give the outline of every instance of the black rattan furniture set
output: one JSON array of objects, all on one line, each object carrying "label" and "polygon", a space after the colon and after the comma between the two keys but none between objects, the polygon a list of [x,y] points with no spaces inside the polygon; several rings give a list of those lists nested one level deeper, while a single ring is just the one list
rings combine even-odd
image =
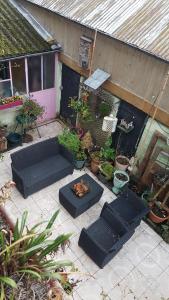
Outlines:
[{"label": "black rattan furniture set", "polygon": [[[117,253],[130,238],[134,233],[136,228],[140,223],[142,218],[148,213],[149,209],[139,197],[133,192],[127,188],[122,193],[122,194],[109,204],[105,203],[101,211],[99,218],[86,228],[82,229],[79,240],[79,245],[94,262],[102,269]],[[52,138],[25,148],[12,154],[11,153],[13,178],[17,188],[25,198],[32,194],[70,174],[72,174],[74,169],[73,156],[69,151],[58,143],[57,138]],[[59,190],[59,198],[60,202],[73,218],[77,217],[99,201],[103,193],[103,188],[89,175],[85,174],[66,185]],[[80,200],[72,189],[73,185],[80,181],[83,181],[89,184],[89,191]]]}]

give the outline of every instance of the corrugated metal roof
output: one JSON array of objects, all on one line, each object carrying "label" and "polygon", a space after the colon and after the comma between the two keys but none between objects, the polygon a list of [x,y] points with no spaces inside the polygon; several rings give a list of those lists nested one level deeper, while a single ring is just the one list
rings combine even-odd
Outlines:
[{"label": "corrugated metal roof", "polygon": [[0,59],[11,57],[21,56],[22,55],[48,51],[51,50],[50,46],[36,31],[30,24],[16,9],[8,0],[4,1],[5,0],[0,0]]},{"label": "corrugated metal roof", "polygon": [[169,61],[169,0],[91,0],[26,0],[35,4],[36,4],[72,20],[97,30],[133,46],[157,56],[165,60]]}]

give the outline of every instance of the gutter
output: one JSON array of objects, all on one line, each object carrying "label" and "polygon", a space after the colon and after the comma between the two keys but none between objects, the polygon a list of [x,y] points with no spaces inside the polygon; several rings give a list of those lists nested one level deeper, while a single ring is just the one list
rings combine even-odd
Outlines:
[{"label": "gutter", "polygon": [[3,61],[3,62],[5,61],[14,60],[18,58],[19,59],[28,57],[32,57],[34,56],[46,54],[60,52],[62,51],[62,48],[61,47],[56,45],[57,48],[58,46],[58,49],[52,50],[41,52],[39,52],[31,54],[19,55],[19,54],[14,56],[10,56],[5,58],[1,57],[3,58],[0,58],[0,62]]}]

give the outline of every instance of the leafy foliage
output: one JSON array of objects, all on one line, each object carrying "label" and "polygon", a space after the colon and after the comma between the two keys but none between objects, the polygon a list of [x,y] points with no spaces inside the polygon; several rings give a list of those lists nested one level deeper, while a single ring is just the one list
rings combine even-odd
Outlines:
[{"label": "leafy foliage", "polygon": [[100,169],[100,170],[105,176],[107,180],[111,180],[113,176],[114,168],[109,162],[105,162],[101,164]]},{"label": "leafy foliage", "polygon": [[84,150],[82,149],[81,149],[77,152],[76,156],[76,160],[82,161],[87,159],[87,157]]},{"label": "leafy foliage", "polygon": [[112,141],[111,137],[109,137],[102,148],[101,147],[100,154],[101,152],[101,157],[105,160],[114,161],[115,157],[115,149],[111,147],[112,143]]},{"label": "leafy foliage", "polygon": [[20,222],[17,220],[13,233],[6,230],[0,232],[0,285],[1,289],[0,300],[6,300],[6,290],[10,288],[11,294],[11,298],[17,288],[17,282],[13,279],[17,276],[23,276],[27,279],[46,280],[52,279],[57,280],[62,284],[63,279],[61,270],[67,266],[73,268],[73,264],[69,261],[56,261],[51,258],[51,254],[56,253],[60,247],[64,247],[72,234],[62,234],[53,240],[49,239],[51,235],[51,229],[58,215],[59,211],[56,211],[43,231],[39,232],[38,231],[41,222],[30,229],[27,228],[26,224],[28,213],[24,212]]},{"label": "leafy foliage", "polygon": [[73,109],[76,113],[78,113],[81,119],[85,121],[92,121],[92,116],[88,102],[88,98],[89,94],[85,91],[83,91],[80,98],[74,97],[70,97],[70,102],[69,107]]},{"label": "leafy foliage", "polygon": [[33,99],[29,99],[29,98],[25,100],[21,109],[20,110],[20,115],[24,116],[23,117],[28,119],[34,117],[34,118],[41,117],[43,115],[44,111],[44,107],[40,106],[37,102],[37,101]]},{"label": "leafy foliage", "polygon": [[62,134],[59,135],[58,138],[59,143],[63,145],[64,146],[73,153],[75,154],[79,151],[80,147],[80,140],[77,134],[75,133],[70,132],[68,129],[65,129]]},{"label": "leafy foliage", "polygon": [[108,116],[111,112],[111,107],[109,103],[104,101],[102,101],[99,105],[99,112],[102,118],[103,117]]}]

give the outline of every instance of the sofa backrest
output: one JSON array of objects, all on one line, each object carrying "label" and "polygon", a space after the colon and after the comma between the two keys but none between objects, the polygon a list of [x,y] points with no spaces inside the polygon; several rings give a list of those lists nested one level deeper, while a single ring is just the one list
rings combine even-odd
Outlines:
[{"label": "sofa backrest", "polygon": [[112,211],[109,207],[107,203],[105,203],[102,209],[101,214],[100,216],[107,222],[112,229],[114,231],[121,236],[122,236],[126,233],[128,229],[121,219],[118,216],[115,211]]},{"label": "sofa backrest", "polygon": [[23,169],[27,167],[37,163],[51,156],[56,155],[58,154],[59,150],[59,146],[57,138],[55,137],[56,138],[51,138],[41,142],[34,144],[16,152],[12,154],[11,155],[12,163],[15,168],[19,170]]}]

